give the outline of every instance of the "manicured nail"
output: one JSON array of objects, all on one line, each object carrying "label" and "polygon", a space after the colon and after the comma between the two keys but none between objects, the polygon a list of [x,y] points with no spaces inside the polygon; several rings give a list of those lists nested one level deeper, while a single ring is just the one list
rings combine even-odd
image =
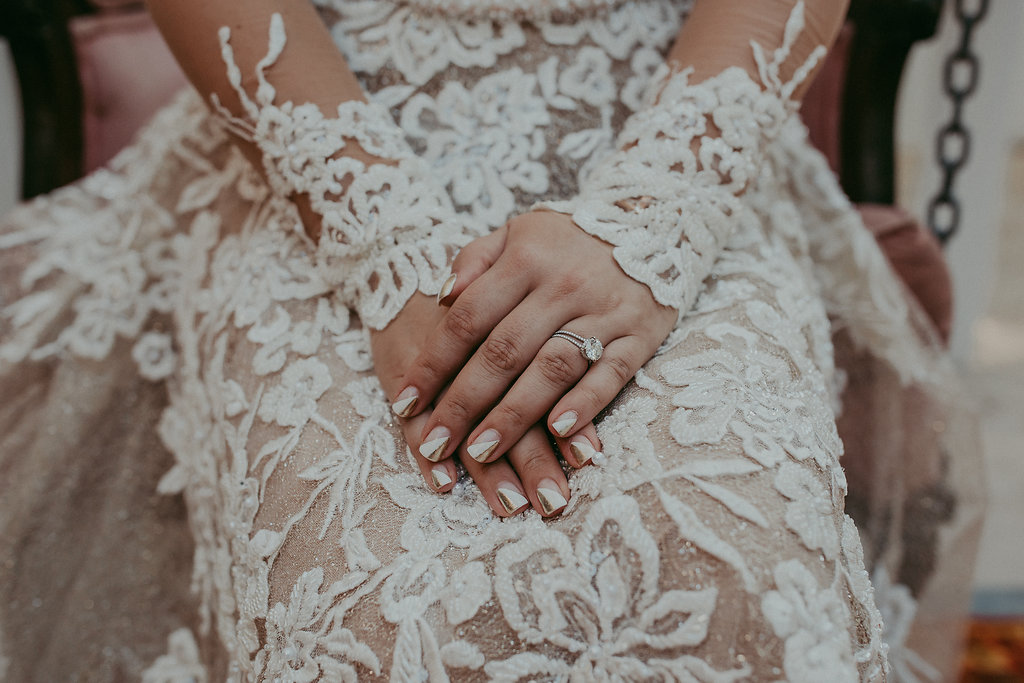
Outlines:
[{"label": "manicured nail", "polygon": [[415,409],[419,396],[416,388],[411,386],[405,388],[396,398],[392,405],[393,412],[400,417],[405,418],[409,417]]},{"label": "manicured nail", "polygon": [[449,295],[453,291],[457,278],[457,274],[452,273],[444,282],[437,296],[437,301],[438,305],[441,305],[443,299]]},{"label": "manicured nail", "polygon": [[562,509],[567,503],[567,501],[560,491],[556,482],[551,479],[543,479],[538,487],[537,494],[544,515],[550,515],[556,511]]},{"label": "manicured nail", "polygon": [[570,450],[575,457],[577,461],[581,466],[595,460],[595,458],[603,458],[603,455],[595,449],[593,447],[589,439],[583,437],[574,440],[569,444]]},{"label": "manicured nail", "polygon": [[450,440],[450,433],[448,429],[442,426],[437,426],[428,435],[426,440],[422,443],[419,449],[420,454],[425,458],[433,462],[440,460]]},{"label": "manicured nail", "polygon": [[452,482],[452,480],[445,467],[441,466],[431,469],[430,477],[434,488],[439,490]]},{"label": "manicured nail", "polygon": [[552,425],[553,429],[558,435],[563,437],[567,435],[570,430],[574,427],[578,419],[578,414],[574,411],[566,411],[556,418]]},{"label": "manicured nail", "polygon": [[511,514],[528,504],[528,499],[523,496],[520,492],[509,484],[505,484],[497,489],[497,496],[502,506],[508,514]]},{"label": "manicured nail", "polygon": [[488,429],[477,437],[467,448],[469,455],[475,460],[479,462],[484,462],[491,455],[498,445],[500,441],[500,435],[495,429]]}]

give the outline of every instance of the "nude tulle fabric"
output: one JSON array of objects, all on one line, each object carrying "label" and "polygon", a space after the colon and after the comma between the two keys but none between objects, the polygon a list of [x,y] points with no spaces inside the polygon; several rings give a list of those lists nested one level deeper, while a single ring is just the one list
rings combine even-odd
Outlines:
[{"label": "nude tulle fabric", "polygon": [[[977,452],[935,333],[910,300],[795,120],[767,152],[767,171],[744,198],[760,220],[737,228],[687,318],[599,421],[607,462],[570,474],[571,502],[561,517],[546,521],[531,512],[503,522],[492,515],[468,479],[443,498],[427,490],[400,437],[371,366],[365,329],[310,267],[311,254],[290,204],[271,195],[194,93],[184,93],[109,168],[13,212],[0,230],[0,487],[0,668],[10,680],[337,680],[883,680],[927,680],[951,676],[978,524]],[[589,168],[603,157],[685,17],[686,6],[664,0],[578,5],[554,12],[541,1],[516,14],[479,22],[458,5],[396,4],[376,0],[324,8],[338,43],[376,101],[385,104],[462,211],[483,230],[543,199],[571,197]]]}]

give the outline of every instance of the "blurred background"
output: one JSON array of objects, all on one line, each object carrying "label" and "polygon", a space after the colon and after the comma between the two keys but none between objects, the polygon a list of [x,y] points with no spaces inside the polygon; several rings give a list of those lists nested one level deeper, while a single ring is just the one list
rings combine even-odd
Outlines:
[{"label": "blurred background", "polygon": [[[980,414],[989,502],[974,581],[973,612],[977,617],[975,638],[987,638],[987,625],[1016,626],[1016,646],[1001,630],[992,637],[1006,642],[976,654],[981,659],[970,666],[991,667],[994,677],[969,680],[1016,681],[1024,667],[1024,431],[1024,39],[1024,3],[1020,0],[991,0],[987,18],[978,26],[973,44],[982,64],[980,86],[964,111],[972,142],[970,161],[957,179],[956,190],[963,204],[961,228],[946,249],[954,280],[955,321],[950,348],[966,379],[967,409]],[[913,49],[898,99],[897,142],[897,203],[923,221],[929,201],[941,183],[940,168],[935,159],[935,132],[949,119],[952,107],[942,88],[943,61],[959,40],[959,26],[952,15],[956,2],[948,0],[937,37]],[[18,84],[7,43],[0,41],[0,216],[14,206],[20,196],[22,129]],[[1019,672],[997,674],[998,667]]]}]

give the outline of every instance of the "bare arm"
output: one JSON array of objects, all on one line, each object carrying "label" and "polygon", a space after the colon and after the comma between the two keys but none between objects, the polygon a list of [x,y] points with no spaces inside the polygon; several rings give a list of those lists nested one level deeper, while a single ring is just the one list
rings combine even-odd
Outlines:
[{"label": "bare arm", "polygon": [[[361,87],[311,3],[299,0],[148,0],[149,10],[175,57],[192,83],[209,103],[212,95],[235,116],[244,118],[245,112],[234,88],[229,81],[218,35],[223,26],[230,30],[230,44],[242,76],[241,86],[248,93],[257,92],[256,67],[267,51],[272,14],[279,14],[289,35],[297,38],[288,41],[282,54],[265,72],[277,91],[277,102],[314,103],[325,116],[331,116],[343,102],[367,100]],[[315,239],[319,238],[320,224],[305,195],[297,195],[291,198],[296,201],[308,234]],[[351,156],[368,163],[380,160],[368,154],[354,141],[347,140],[335,156]],[[261,154],[254,142],[236,137],[235,141],[256,168],[262,170]]]},{"label": "bare arm", "polygon": [[[700,82],[734,66],[743,67],[756,82],[759,76],[751,47],[751,41],[764,46],[775,46],[779,44],[782,31],[793,9],[793,0],[701,0],[696,3],[668,56],[668,63],[695,69],[692,82]],[[790,55],[782,67],[783,80],[792,78],[796,69],[820,46],[831,47],[845,19],[849,0],[805,0],[805,26],[797,37]],[[792,96],[799,100],[813,78],[805,78]]]}]

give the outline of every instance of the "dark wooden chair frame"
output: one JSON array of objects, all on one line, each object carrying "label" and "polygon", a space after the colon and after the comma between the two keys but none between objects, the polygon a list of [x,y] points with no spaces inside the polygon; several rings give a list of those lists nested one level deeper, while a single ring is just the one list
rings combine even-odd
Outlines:
[{"label": "dark wooden chair frame", "polygon": [[[848,18],[855,25],[841,107],[840,136],[840,183],[853,201],[891,204],[894,200],[894,124],[897,93],[907,55],[915,42],[934,36],[944,0],[852,0]],[[20,84],[24,127],[22,194],[27,199],[71,182],[83,175],[82,92],[68,24],[72,17],[94,11],[85,0],[1,0],[0,5],[0,34],[9,41]]]}]

